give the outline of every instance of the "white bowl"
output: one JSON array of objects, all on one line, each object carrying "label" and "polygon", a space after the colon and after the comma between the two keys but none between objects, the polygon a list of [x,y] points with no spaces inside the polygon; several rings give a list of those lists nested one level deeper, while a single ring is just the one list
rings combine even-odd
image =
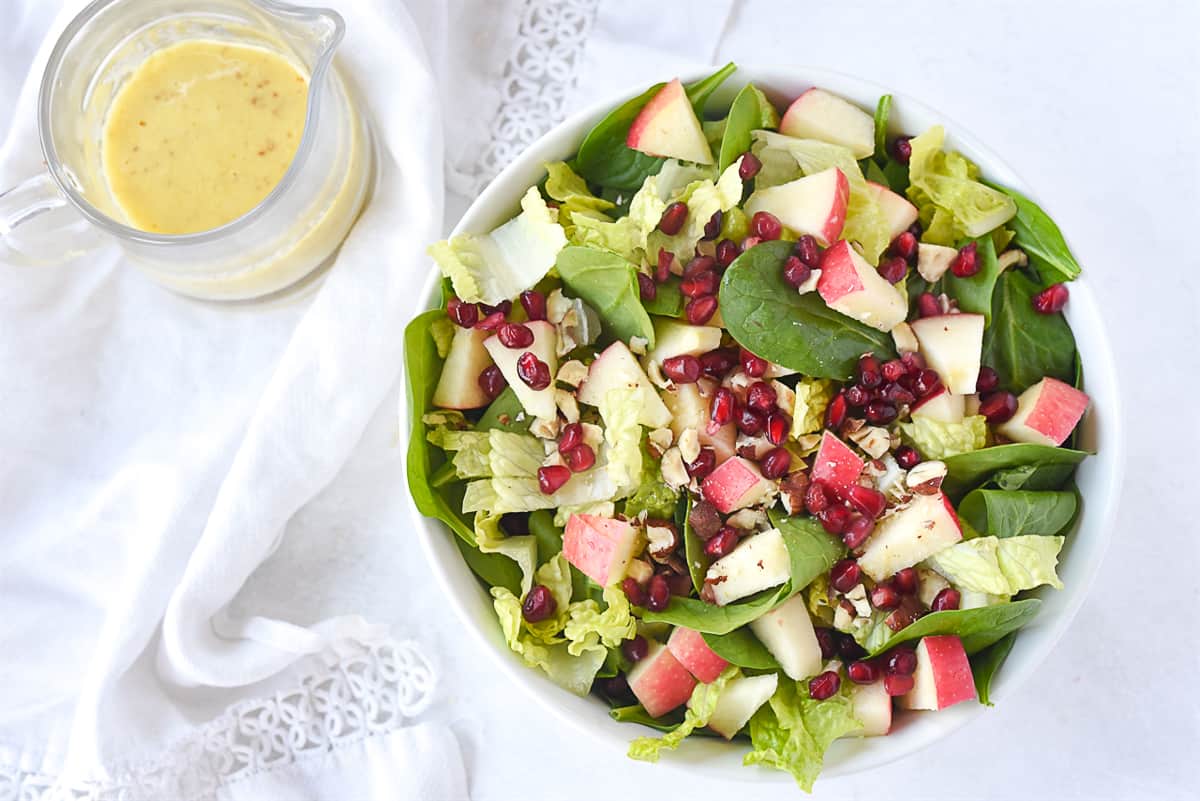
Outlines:
[{"label": "white bowl", "polygon": [[[1109,541],[1123,465],[1115,371],[1100,312],[1087,281],[1087,248],[1075,245],[1075,253],[1085,267],[1084,277],[1071,284],[1071,298],[1066,310],[1081,353],[1093,406],[1084,424],[1082,447],[1097,453],[1082,464],[1075,476],[1084,502],[1076,530],[1070,534],[1059,566],[1065,590],[1044,589],[1034,594],[1044,601],[1037,618],[1020,633],[991,690],[994,703],[1004,703],[1047,656],[1081,606]],[[419,537],[442,589],[462,622],[501,672],[533,699],[580,732],[624,753],[631,738],[649,733],[647,729],[610,720],[607,706],[596,698],[579,698],[554,685],[541,673],[525,666],[505,645],[490,600],[452,543],[453,534],[439,522],[420,516],[410,502]],[[946,126],[947,146],[959,150],[979,164],[984,176],[1037,198],[1037,194],[999,158],[961,126],[918,101],[865,80],[820,69],[740,68],[710,102],[710,107],[729,102],[735,89],[752,80],[781,107],[810,86],[819,85],[872,110],[880,94],[891,92],[893,127],[914,134],[936,123]],[[509,165],[469,208],[452,233],[487,232],[519,211],[519,197],[544,176],[543,163],[571,158],[586,132],[614,106],[645,89],[639,86],[586,108],[549,132]],[[823,776],[847,775],[902,758],[950,734],[985,711],[981,704],[962,704],[943,711],[898,715],[896,726],[888,737],[839,741],[829,750]],[[792,781],[785,772],[741,766],[745,746],[695,737],[660,764],[685,767],[690,774],[745,781]],[[441,280],[434,269],[424,287],[425,307],[436,307]],[[404,420],[400,430],[411,431],[411,420]],[[700,74],[681,77],[694,81]]]}]

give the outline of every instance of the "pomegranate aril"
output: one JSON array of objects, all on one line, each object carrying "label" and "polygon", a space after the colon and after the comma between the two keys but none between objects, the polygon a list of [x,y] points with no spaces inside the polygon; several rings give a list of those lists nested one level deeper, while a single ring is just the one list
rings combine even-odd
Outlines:
[{"label": "pomegranate aril", "polygon": [[960,278],[967,278],[973,276],[979,272],[981,266],[977,256],[977,247],[974,241],[964,246],[952,260],[949,268],[953,275]]},{"label": "pomegranate aril", "polygon": [[866,406],[865,415],[867,421],[875,425],[885,425],[893,421],[897,416],[897,410],[895,406],[883,401],[872,401]]},{"label": "pomegranate aril", "polygon": [[883,583],[875,586],[871,591],[869,597],[871,605],[875,608],[881,610],[890,610],[899,605],[900,599],[899,593],[889,584]]},{"label": "pomegranate aril", "polygon": [[793,247],[793,253],[804,263],[813,269],[819,265],[820,257],[820,249],[818,244],[813,236],[806,234],[800,236]]},{"label": "pomegranate aril", "polygon": [[915,684],[913,676],[909,675],[887,674],[884,678],[884,685],[886,693],[891,697],[895,697],[904,695],[911,691]]},{"label": "pomegranate aril", "polygon": [[887,505],[887,500],[883,493],[873,488],[855,484],[847,488],[846,495],[851,504],[863,514],[876,519],[881,516]]},{"label": "pomegranate aril", "polygon": [[655,274],[655,280],[659,283],[665,282],[669,276],[673,262],[674,256],[672,252],[664,248],[660,248],[657,258]]},{"label": "pomegranate aril", "polygon": [[890,246],[890,253],[907,261],[911,261],[918,251],[918,242],[916,236],[911,232],[906,230],[897,236],[892,242]]},{"label": "pomegranate aril", "polygon": [[723,212],[719,208],[704,225],[702,240],[709,241],[716,239],[720,232],[723,220]]},{"label": "pomegranate aril", "polygon": [[782,224],[779,219],[769,212],[759,211],[752,216],[750,226],[751,233],[762,241],[777,240],[782,233]]},{"label": "pomegranate aril", "polygon": [[805,507],[811,515],[816,515],[825,510],[829,504],[828,496],[820,482],[814,481],[809,484],[805,492]]},{"label": "pomegranate aril", "polygon": [[919,294],[917,303],[918,311],[918,316],[922,318],[941,315],[941,306],[937,298],[930,291]]},{"label": "pomegranate aril", "polygon": [[934,393],[941,385],[940,378],[936,371],[927,368],[922,370],[916,375],[913,385],[913,390],[918,396],[922,398]]},{"label": "pomegranate aril", "polygon": [[1034,295],[1031,300],[1033,308],[1041,314],[1051,314],[1061,311],[1069,299],[1069,291],[1065,283],[1059,283],[1050,286]]},{"label": "pomegranate aril", "polygon": [[983,396],[980,402],[978,413],[986,418],[987,422],[993,424],[999,424],[1010,420],[1018,409],[1018,399],[1012,392],[998,391]]},{"label": "pomegranate aril", "polygon": [[743,371],[749,376],[755,378],[763,377],[768,367],[768,362],[752,353],[744,348],[740,348],[739,357]]},{"label": "pomegranate aril", "polygon": [[735,242],[730,239],[724,239],[719,242],[715,251],[715,257],[718,265],[724,268],[729,266],[740,254],[740,250]]},{"label": "pomegranate aril", "polygon": [[666,573],[666,577],[670,590],[672,596],[689,596],[693,588],[692,581],[690,575],[686,574]]},{"label": "pomegranate aril", "polygon": [[830,584],[836,590],[843,593],[847,592],[859,583],[861,572],[857,562],[850,559],[844,559],[834,564],[830,573]]},{"label": "pomegranate aril", "polygon": [[737,353],[731,349],[718,349],[703,354],[700,358],[701,367],[704,373],[715,378],[723,378],[737,363]]},{"label": "pomegranate aril", "polygon": [[843,543],[851,550],[859,548],[873,532],[875,525],[873,518],[864,515],[860,515],[852,518],[847,524],[842,534]]},{"label": "pomegranate aril", "polygon": [[624,675],[619,674],[613,677],[597,680],[597,685],[603,694],[612,701],[622,705],[636,701]]},{"label": "pomegranate aril", "polygon": [[716,535],[704,544],[704,551],[706,555],[715,560],[724,557],[734,550],[739,541],[739,535],[736,529],[724,525]]},{"label": "pomegranate aril", "polygon": [[882,379],[880,368],[880,364],[877,358],[871,354],[865,354],[859,358],[856,367],[856,379],[859,386],[868,389],[873,389],[881,383]]},{"label": "pomegranate aril", "polygon": [[786,414],[777,409],[768,413],[766,425],[766,434],[768,441],[775,445],[783,445],[787,438],[790,428],[790,420]]},{"label": "pomegranate aril", "polygon": [[542,293],[535,290],[526,290],[520,294],[519,299],[522,306],[525,311],[527,316],[530,321],[538,321],[545,320],[547,315],[546,298]]},{"label": "pomegranate aril", "polygon": [[710,256],[700,255],[692,259],[684,268],[682,276],[685,280],[707,272],[711,272],[715,270],[716,262],[714,258]]},{"label": "pomegranate aril", "polygon": [[657,285],[652,277],[644,273],[638,272],[637,279],[639,290],[639,297],[643,302],[647,302],[655,300],[657,295]]},{"label": "pomegranate aril", "polygon": [[902,164],[908,164],[911,157],[912,150],[910,137],[898,137],[891,143],[890,152],[894,160]]},{"label": "pomegranate aril", "polygon": [[923,227],[919,221],[915,221],[908,227],[907,231],[912,234],[919,241],[923,234]]},{"label": "pomegranate aril", "polygon": [[786,448],[776,447],[765,454],[759,462],[762,474],[769,479],[778,479],[786,475],[791,465],[791,454]]},{"label": "pomegranate aril", "polygon": [[631,577],[626,577],[621,584],[621,588],[632,605],[639,607],[644,607],[646,603],[646,594],[644,589]]},{"label": "pomegranate aril", "polygon": [[908,267],[907,261],[902,257],[896,256],[884,260],[880,263],[877,269],[878,274],[891,284],[895,284],[902,280],[907,273]]},{"label": "pomegranate aril", "polygon": [[901,362],[910,374],[917,373],[926,368],[926,362],[919,352],[911,351],[901,355]]},{"label": "pomegranate aril", "polygon": [[838,430],[846,418],[847,412],[847,402],[843,393],[839,392],[830,402],[826,410],[825,419],[825,426],[827,429]]},{"label": "pomegranate aril", "polygon": [[837,642],[833,630],[823,627],[819,627],[814,629],[815,634],[820,648],[822,659],[827,660],[833,658],[837,653]]},{"label": "pomegranate aril", "polygon": [[505,300],[493,306],[481,303],[479,305],[481,311],[486,315],[490,315],[499,313],[505,317],[512,311],[512,302],[509,300]]},{"label": "pomegranate aril", "polygon": [[489,399],[494,399],[500,395],[507,386],[507,382],[502,372],[499,367],[493,364],[483,370],[478,377],[477,382],[479,386]]},{"label": "pomegranate aril", "polygon": [[550,386],[551,378],[548,365],[543,361],[537,358],[533,352],[525,352],[517,359],[517,369],[518,377],[531,388],[539,391]]},{"label": "pomegranate aril", "polygon": [[915,671],[917,664],[917,659],[914,651],[907,648],[897,648],[887,657],[885,669],[888,675],[912,675]]},{"label": "pomegranate aril", "polygon": [[747,404],[751,407],[763,412],[770,412],[776,407],[777,397],[776,390],[769,384],[763,381],[758,381],[751,385],[747,393]]},{"label": "pomegranate aril", "polygon": [[748,436],[756,436],[761,433],[765,426],[766,419],[764,414],[758,410],[743,406],[738,408],[735,418],[737,427],[740,432]]},{"label": "pomegranate aril", "polygon": [[704,447],[694,461],[685,464],[685,469],[689,476],[694,479],[701,480],[711,473],[716,468],[716,459],[715,452],[712,448]]},{"label": "pomegranate aril", "polygon": [[854,639],[850,634],[843,634],[838,644],[838,655],[848,661],[858,660],[866,656],[866,651]]},{"label": "pomegranate aril", "polygon": [[705,271],[683,280],[680,285],[680,291],[685,297],[694,298],[713,294],[717,291],[718,277],[714,272]]},{"label": "pomegranate aril", "polygon": [[571,473],[570,468],[559,465],[551,465],[538,468],[537,474],[539,489],[543,494],[550,495],[554,493],[559,489],[570,479]]},{"label": "pomegranate aril", "polygon": [[580,444],[564,453],[563,455],[568,467],[572,472],[577,473],[583,472],[594,466],[596,459],[595,451],[588,444]]},{"label": "pomegranate aril", "polygon": [[887,386],[883,394],[883,399],[897,407],[904,405],[911,405],[915,402],[916,398],[914,394],[899,383],[895,383]]},{"label": "pomegranate aril", "polygon": [[712,295],[693,299],[687,305],[685,309],[685,315],[690,324],[697,325],[702,325],[708,322],[713,316],[717,309],[717,298]]},{"label": "pomegranate aril", "polygon": [[919,583],[916,571],[914,567],[908,567],[897,571],[891,579],[893,587],[902,595],[911,595],[917,592]]},{"label": "pomegranate aril", "polygon": [[881,366],[880,371],[883,378],[886,382],[896,382],[908,371],[901,359],[894,359],[886,362]]},{"label": "pomegranate aril", "polygon": [[995,390],[999,384],[999,378],[998,374],[992,367],[984,365],[980,367],[977,379],[976,392],[981,393],[986,393]]},{"label": "pomegranate aril", "polygon": [[756,176],[762,166],[760,159],[751,152],[746,152],[741,157],[738,172],[739,176],[743,181],[751,179]]},{"label": "pomegranate aril", "polygon": [[461,327],[468,328],[474,326],[478,319],[478,307],[472,303],[466,303],[455,297],[451,297],[447,304],[447,315],[454,323]]},{"label": "pomegranate aril", "polygon": [[495,311],[487,315],[475,325],[476,328],[484,330],[495,331],[505,324],[505,314],[500,311]]},{"label": "pomegranate aril", "polygon": [[841,505],[834,505],[828,507],[818,515],[819,520],[827,533],[835,535],[840,535],[844,530],[849,521],[850,513],[848,509]]},{"label": "pomegranate aril", "polygon": [[878,666],[874,662],[870,661],[861,660],[850,663],[847,668],[847,673],[850,679],[857,684],[871,684],[878,680],[880,676],[880,671]]},{"label": "pomegranate aril", "polygon": [[510,349],[520,349],[529,347],[534,341],[533,332],[525,325],[518,323],[506,323],[500,327],[497,333],[497,337],[504,346]]},{"label": "pomegranate aril", "polygon": [[623,641],[621,645],[621,650],[626,660],[632,663],[636,663],[645,658],[648,653],[649,647],[648,641],[642,635],[637,635],[632,639]]},{"label": "pomegranate aril", "polygon": [[677,384],[686,384],[695,383],[701,375],[701,363],[695,356],[687,355],[666,358],[662,363],[663,374]]},{"label": "pomegranate aril", "polygon": [[871,399],[871,394],[868,390],[856,385],[852,385],[844,390],[844,397],[848,405],[852,407],[859,408],[867,404]]},{"label": "pomegranate aril", "polygon": [[840,676],[836,671],[828,670],[809,680],[808,688],[810,698],[819,701],[828,699],[837,693],[840,688]]},{"label": "pomegranate aril", "polygon": [[522,614],[525,620],[531,623],[536,623],[550,618],[557,611],[557,603],[551,591],[542,584],[532,586],[522,605]]},{"label": "pomegranate aril", "polygon": [[728,387],[719,387],[714,395],[710,412],[710,421],[718,426],[725,425],[734,419],[736,408],[736,398]]},{"label": "pomegranate aril", "polygon": [[801,260],[798,256],[792,255],[785,260],[783,271],[784,281],[790,286],[797,289],[804,284],[811,278],[812,272],[812,268]]},{"label": "pomegranate aril", "polygon": [[670,236],[677,234],[682,228],[685,221],[688,215],[688,207],[686,203],[680,202],[676,202],[669,205],[664,211],[657,226],[660,231]]},{"label": "pomegranate aril", "polygon": [[761,240],[760,237],[754,236],[748,236],[741,242],[741,250],[743,253],[751,249],[759,244]]},{"label": "pomegranate aril", "polygon": [[955,610],[959,609],[961,602],[961,595],[957,590],[948,587],[940,591],[933,600],[930,607],[933,612]]},{"label": "pomegranate aril", "polygon": [[665,577],[660,574],[655,574],[650,580],[647,591],[646,609],[656,612],[665,609],[669,603],[671,595],[670,586]]},{"label": "pomegranate aril", "polygon": [[583,443],[583,432],[582,425],[577,422],[568,424],[563,427],[558,444],[558,449],[559,453],[564,454]]}]

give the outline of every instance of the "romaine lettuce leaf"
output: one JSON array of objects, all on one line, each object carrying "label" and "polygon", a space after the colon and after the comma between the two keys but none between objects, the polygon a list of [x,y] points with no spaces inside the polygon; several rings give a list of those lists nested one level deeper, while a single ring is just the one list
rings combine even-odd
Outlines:
[{"label": "romaine lettuce leaf", "polygon": [[568,651],[575,656],[597,645],[612,648],[619,646],[622,641],[633,638],[637,633],[637,621],[631,614],[632,608],[624,592],[616,588],[604,588],[603,595],[606,607],[603,611],[595,600],[587,599],[572,603],[568,611],[568,617],[563,632],[569,642]]},{"label": "romaine lettuce leaf", "polygon": [[648,518],[669,520],[673,518],[679,499],[679,493],[663,481],[659,463],[655,460],[643,458],[643,467],[641,481],[636,491],[626,501],[624,513],[629,518],[636,517],[644,511]]},{"label": "romaine lettuce leaf", "polygon": [[927,459],[940,459],[981,449],[986,446],[987,438],[986,418],[980,415],[965,417],[961,423],[947,423],[924,416],[913,417],[909,423],[901,423],[899,427],[903,433],[921,453]]},{"label": "romaine lettuce leaf", "polygon": [[634,492],[640,484],[642,472],[641,426],[637,422],[640,412],[640,390],[628,387],[619,387],[607,391],[598,408],[605,427],[604,431],[606,446],[604,450],[607,463],[607,474],[617,489],[610,498],[623,497]]},{"label": "romaine lettuce leaf", "polygon": [[591,192],[583,178],[578,175],[564,162],[546,163],[547,177],[545,184],[545,191],[559,205],[560,221],[564,212],[569,214],[574,212],[601,213],[613,208],[615,204],[608,200],[597,197]]},{"label": "romaine lettuce leaf", "polygon": [[[743,183],[738,173],[738,162],[723,171],[716,182],[708,178],[691,182],[680,190],[672,191],[664,200],[659,176],[652,177],[633,199],[630,209],[630,218],[637,217],[647,232],[645,252],[649,261],[663,249],[672,252],[681,264],[690,261],[709,221],[716,212],[730,210],[742,200]],[[689,209],[686,221],[678,234],[668,235],[656,228],[667,205],[675,202],[685,202]]]},{"label": "romaine lettuce leaf", "polygon": [[434,341],[439,358],[444,359],[449,355],[454,334],[455,324],[447,317],[441,317],[430,322],[430,334]]},{"label": "romaine lettuce leaf", "polygon": [[921,240],[952,247],[963,237],[979,237],[1001,226],[1016,215],[1016,203],[1006,194],[985,185],[977,180],[979,174],[978,167],[958,152],[944,152],[943,147],[945,132],[941,126],[934,126],[924,133],[910,140],[912,151],[909,163],[910,186],[907,191],[909,197],[918,207],[925,231]]},{"label": "romaine lettuce leaf", "polygon": [[529,535],[507,536],[500,529],[500,522],[502,515],[480,512],[475,515],[473,525],[477,546],[481,553],[499,553],[512,559],[519,567],[522,575],[521,586],[522,594],[527,593],[532,585],[537,559],[537,544],[535,538]]},{"label": "romaine lettuce leaf", "polygon": [[1023,535],[1014,537],[999,538],[994,536],[980,537],[963,541],[940,551],[927,560],[927,564],[945,577],[958,588],[966,591],[998,596],[1010,596],[1046,583],[1060,590],[1063,586],[1056,573],[1057,557],[1066,538],[1037,535]]},{"label": "romaine lettuce leaf", "polygon": [[588,693],[596,675],[607,656],[607,650],[601,646],[586,648],[578,655],[573,655],[568,651],[569,645],[564,639],[549,643],[540,640],[526,629],[521,610],[521,600],[505,588],[493,587],[492,592],[494,606],[507,644],[528,666],[540,668],[558,685],[579,696],[584,696]]},{"label": "romaine lettuce leaf", "polygon": [[427,437],[430,442],[443,450],[454,454],[452,461],[458,478],[462,479],[496,477],[534,477],[545,456],[544,448],[539,440],[531,435],[496,429],[488,431],[455,430],[445,426],[439,426],[430,430]]},{"label": "romaine lettuce leaf", "polygon": [[688,703],[684,719],[676,728],[660,737],[639,737],[632,742],[627,755],[633,759],[650,762],[657,762],[663,750],[674,750],[694,731],[705,726],[715,711],[720,695],[731,680],[740,677],[740,670],[735,666],[728,666],[712,683],[698,683],[693,691]]},{"label": "romaine lettuce leaf", "polygon": [[793,412],[792,436],[798,438],[804,435],[821,431],[824,426],[825,411],[834,394],[834,383],[827,379],[818,379],[803,377],[795,385],[795,402]]}]

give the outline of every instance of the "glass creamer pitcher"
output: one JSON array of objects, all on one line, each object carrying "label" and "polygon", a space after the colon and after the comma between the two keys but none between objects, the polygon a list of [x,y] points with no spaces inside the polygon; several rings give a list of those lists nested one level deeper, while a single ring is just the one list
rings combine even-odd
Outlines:
[{"label": "glass creamer pitcher", "polygon": [[[0,257],[27,263],[56,263],[78,255],[112,237],[144,272],[167,287],[189,296],[217,300],[240,300],[263,297],[291,287],[328,262],[356,219],[369,191],[374,163],[369,126],[331,60],[344,34],[344,22],[335,12],[262,0],[96,0],[66,27],[52,52],[41,85],[38,107],[39,134],[47,171],[0,195]],[[220,226],[194,233],[152,233],[134,226],[114,195],[111,177],[105,172],[102,151],[104,124],[121,88],[147,58],[166,47],[193,39],[266,49],[286,59],[308,81],[307,102],[300,142],[286,171],[265,197],[247,212]]]}]

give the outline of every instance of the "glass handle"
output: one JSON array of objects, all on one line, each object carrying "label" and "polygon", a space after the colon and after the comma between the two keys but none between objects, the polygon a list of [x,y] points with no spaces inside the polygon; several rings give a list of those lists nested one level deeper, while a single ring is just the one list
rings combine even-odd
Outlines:
[{"label": "glass handle", "polygon": [[62,263],[96,248],[105,240],[103,234],[93,226],[68,202],[48,173],[40,173],[0,194],[0,260],[27,265],[48,265]]}]

